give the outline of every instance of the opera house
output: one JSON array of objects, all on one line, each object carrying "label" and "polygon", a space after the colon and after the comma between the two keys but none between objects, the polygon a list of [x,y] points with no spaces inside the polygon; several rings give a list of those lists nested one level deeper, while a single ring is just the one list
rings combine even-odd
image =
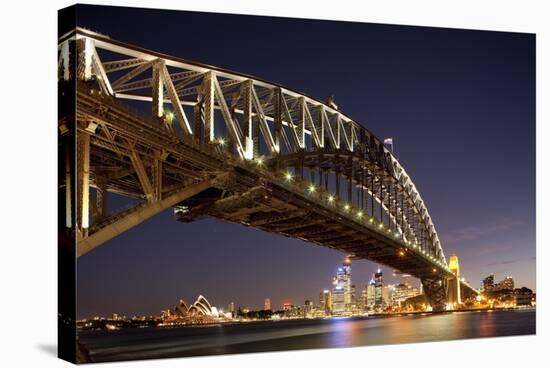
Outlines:
[{"label": "opera house", "polygon": [[163,311],[161,316],[164,322],[189,323],[203,323],[213,321],[219,318],[220,316],[216,307],[212,307],[208,300],[203,295],[199,295],[195,302],[189,305],[182,298],[174,308]]}]

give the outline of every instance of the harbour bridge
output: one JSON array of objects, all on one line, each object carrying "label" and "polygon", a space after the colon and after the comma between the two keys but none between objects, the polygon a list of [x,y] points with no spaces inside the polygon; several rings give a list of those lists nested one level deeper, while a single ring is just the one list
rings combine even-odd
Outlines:
[{"label": "harbour bridge", "polygon": [[[443,310],[449,299],[449,284],[459,282],[462,296],[472,296],[476,292],[469,284],[457,279],[448,264],[438,235],[427,208],[411,178],[399,162],[377,137],[337,107],[333,101],[324,102],[287,87],[251,76],[133,46],[78,27],[58,39],[59,123],[60,210],[63,214],[65,244],[76,244],[75,255],[79,257],[164,210],[173,208],[177,221],[190,222],[208,216],[338,250],[356,259],[367,259],[419,278],[433,310]],[[115,213],[107,212],[107,191],[131,198],[133,205]]]}]

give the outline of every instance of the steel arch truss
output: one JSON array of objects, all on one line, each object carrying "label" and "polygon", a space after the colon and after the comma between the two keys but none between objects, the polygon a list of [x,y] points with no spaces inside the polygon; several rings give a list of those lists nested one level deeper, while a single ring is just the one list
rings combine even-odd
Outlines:
[{"label": "steel arch truss", "polygon": [[[286,87],[246,75],[153,52],[119,42],[102,35],[78,28],[75,35],[61,40],[59,47],[59,78],[66,80],[71,79],[70,56],[70,43],[75,41],[78,64],[74,70],[79,80],[96,84],[98,91],[112,100],[127,99],[149,104],[151,115],[161,129],[178,141],[207,145],[232,154],[241,161],[264,161],[271,167],[281,171],[289,170],[305,182],[310,182],[327,193],[326,199],[333,196],[338,203],[351,205],[369,218],[382,224],[387,220],[387,228],[394,230],[404,243],[418,250],[446,269],[447,264],[437,232],[427,208],[411,178],[399,162],[374,135],[331,103],[326,103]],[[124,150],[121,154],[134,170],[147,201],[156,201],[162,197],[141,161],[144,148],[129,141],[123,144],[118,137],[110,137],[109,125],[100,123],[99,133],[93,140],[117,150]],[[342,187],[347,194],[342,195]]]}]

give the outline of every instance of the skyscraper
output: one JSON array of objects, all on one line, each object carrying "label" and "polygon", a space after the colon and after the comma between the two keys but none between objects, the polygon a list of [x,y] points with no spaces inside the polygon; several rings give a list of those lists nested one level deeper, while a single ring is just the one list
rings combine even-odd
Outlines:
[{"label": "skyscraper", "polygon": [[265,298],[264,301],[264,310],[271,310],[271,302],[270,298]]},{"label": "skyscraper", "polygon": [[360,302],[360,309],[364,311],[368,310],[368,284],[367,286],[366,284],[361,293]]},{"label": "skyscraper", "polygon": [[[333,282],[334,286],[333,293],[333,313],[340,313],[351,310],[352,300],[351,268],[351,260],[348,258],[346,258],[342,266],[337,269],[336,277],[335,277]],[[343,310],[341,311],[341,307]]]},{"label": "skyscraper", "polygon": [[375,282],[373,278],[372,277],[367,287],[367,306],[370,310],[375,304]]},{"label": "skyscraper", "polygon": [[393,298],[395,287],[394,285],[384,285],[382,288],[382,305],[385,307],[391,306],[393,303]]},{"label": "skyscraper", "polygon": [[325,315],[331,315],[332,313],[332,295],[330,290],[324,290],[324,291],[320,293],[319,302],[320,308],[323,312],[324,310]]},{"label": "skyscraper", "polygon": [[458,257],[455,255],[451,255],[449,262],[449,269],[454,276],[449,282],[448,287],[448,302],[450,306],[454,309],[457,305],[461,304],[461,296],[460,275],[460,271]]},{"label": "skyscraper", "polygon": [[383,274],[379,267],[377,271],[374,275],[375,289],[375,298],[374,303],[375,307],[382,307],[383,305]]},{"label": "skyscraper", "polygon": [[494,274],[491,274],[485,278],[482,282],[483,293],[484,292],[489,292],[493,291],[494,285]]},{"label": "skyscraper", "polygon": [[356,308],[357,306],[356,290],[355,285],[352,284],[350,290],[350,302],[349,306],[351,306],[351,308]]},{"label": "skyscraper", "polygon": [[342,315],[344,314],[346,310],[345,305],[345,294],[344,289],[342,286],[336,285],[333,290],[332,295],[332,314],[337,315]]}]

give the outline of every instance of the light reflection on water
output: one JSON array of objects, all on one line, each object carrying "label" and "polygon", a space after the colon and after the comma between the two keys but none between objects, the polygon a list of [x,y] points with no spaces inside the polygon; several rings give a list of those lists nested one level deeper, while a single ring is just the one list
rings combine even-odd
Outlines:
[{"label": "light reflection on water", "polygon": [[482,337],[535,334],[535,311],[500,311],[491,313],[485,312],[451,313],[447,314],[394,316],[396,317],[340,318],[317,320],[303,320],[223,325],[199,328],[149,329],[131,329],[112,332],[83,332],[79,333],[81,343],[89,349],[92,357],[97,361],[204,355],[285,350],[339,347],[419,342]]}]

